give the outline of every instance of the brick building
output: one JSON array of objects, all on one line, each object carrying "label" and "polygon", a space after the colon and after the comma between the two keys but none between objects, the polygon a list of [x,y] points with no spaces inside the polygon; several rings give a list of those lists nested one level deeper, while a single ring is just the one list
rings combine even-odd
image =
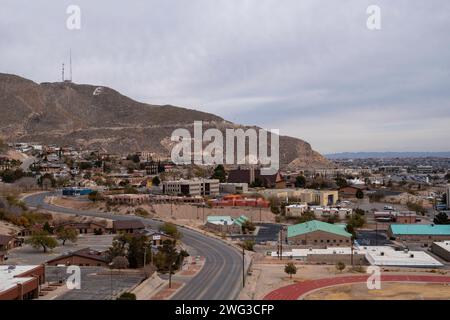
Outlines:
[{"label": "brick building", "polygon": [[344,225],[331,224],[315,220],[295,225],[289,226],[287,230],[287,243],[295,245],[301,245],[311,247],[318,247],[323,248],[329,246],[349,246],[351,243],[351,234],[347,232]]},{"label": "brick building", "polygon": [[16,266],[0,265],[0,300],[28,300],[38,298],[39,294],[40,286],[45,283],[45,265],[22,266]]},{"label": "brick building", "polygon": [[73,265],[80,266],[87,266],[108,267],[108,260],[105,253],[93,250],[89,248],[85,248],[83,249],[65,254],[51,260],[47,261],[47,265],[52,266],[64,265],[67,266]]}]

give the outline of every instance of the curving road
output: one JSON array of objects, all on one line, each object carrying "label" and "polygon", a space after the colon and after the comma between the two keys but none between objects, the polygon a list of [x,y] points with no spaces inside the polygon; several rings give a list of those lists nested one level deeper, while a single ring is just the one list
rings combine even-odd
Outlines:
[{"label": "curving road", "polygon": [[[240,291],[242,278],[242,258],[236,249],[222,241],[208,237],[195,231],[185,228],[179,228],[183,235],[182,239],[183,243],[195,249],[198,255],[205,257],[205,264],[199,273],[186,283],[184,287],[174,295],[173,300],[228,300],[235,299]],[[87,216],[105,218],[116,220],[141,219],[147,225],[157,229],[161,222],[155,220],[136,217],[129,217],[110,214],[92,211],[81,211],[73,209],[61,207],[49,204],[44,201],[44,197],[57,194],[46,192],[27,196],[23,199],[29,207],[39,207],[49,211],[82,216]]]}]

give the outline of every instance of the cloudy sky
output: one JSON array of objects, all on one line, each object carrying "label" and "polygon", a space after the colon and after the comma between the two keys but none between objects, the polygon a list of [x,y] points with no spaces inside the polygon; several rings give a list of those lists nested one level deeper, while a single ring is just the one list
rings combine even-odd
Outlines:
[{"label": "cloudy sky", "polygon": [[[279,128],[281,134],[296,136],[310,142],[315,149],[323,153],[347,151],[450,151],[450,0],[346,0],[180,0],[136,1],[43,0],[37,1],[3,0],[0,9],[0,72],[17,74],[38,82],[61,80],[61,62],[68,63],[69,47],[73,56],[73,78],[75,82],[110,86],[139,101],[157,104],[172,104],[212,112],[232,121],[244,124],[255,124],[265,128]],[[73,4],[81,8],[81,30],[70,30],[66,27],[67,7]],[[365,10],[373,3],[381,8],[381,30],[369,30],[366,25],[368,15]]]}]

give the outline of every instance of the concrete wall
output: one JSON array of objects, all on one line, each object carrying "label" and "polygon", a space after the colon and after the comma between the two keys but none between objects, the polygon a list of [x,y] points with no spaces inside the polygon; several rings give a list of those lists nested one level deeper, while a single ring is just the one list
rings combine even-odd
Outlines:
[{"label": "concrete wall", "polygon": [[434,243],[433,243],[431,247],[431,251],[435,254],[447,261],[450,261],[450,252],[446,250],[440,246]]},{"label": "concrete wall", "polygon": [[[308,254],[306,261],[307,263],[316,264],[335,264],[339,262],[343,262],[347,265],[351,265],[352,257],[351,259],[351,254]],[[353,265],[369,265],[363,254],[353,254]]]}]

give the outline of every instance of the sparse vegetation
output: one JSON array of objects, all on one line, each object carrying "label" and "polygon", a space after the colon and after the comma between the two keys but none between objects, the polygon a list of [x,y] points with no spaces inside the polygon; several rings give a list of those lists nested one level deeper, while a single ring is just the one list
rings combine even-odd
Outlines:
[{"label": "sparse vegetation", "polygon": [[297,268],[294,263],[290,262],[287,264],[286,264],[284,269],[285,273],[289,274],[290,278],[292,278],[292,274],[293,275],[297,273]]},{"label": "sparse vegetation", "polygon": [[42,248],[44,252],[45,253],[46,253],[48,249],[52,249],[56,247],[57,245],[57,241],[50,235],[45,231],[37,231],[32,234],[25,242],[28,244],[30,244],[33,248],[37,249]]},{"label": "sparse vegetation", "polygon": [[338,262],[337,262],[335,266],[338,271],[342,273],[343,271],[346,267],[345,263],[344,263],[340,261]]}]

